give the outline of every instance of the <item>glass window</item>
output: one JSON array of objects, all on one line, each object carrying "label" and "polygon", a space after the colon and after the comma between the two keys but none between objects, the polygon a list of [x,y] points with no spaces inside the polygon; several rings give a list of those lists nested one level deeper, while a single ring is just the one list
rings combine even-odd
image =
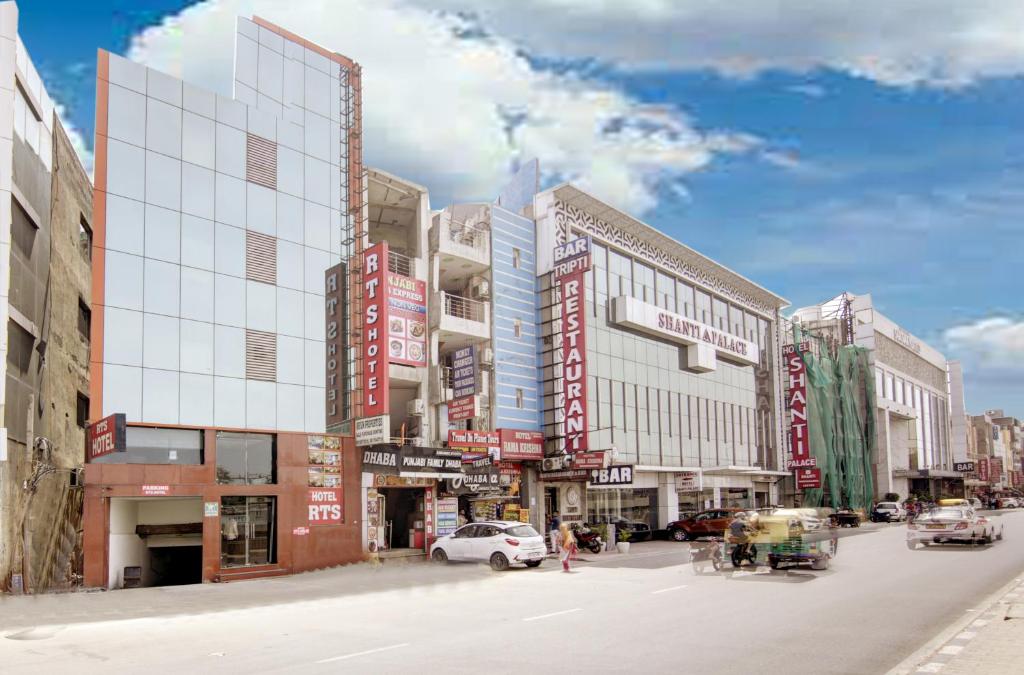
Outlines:
[{"label": "glass window", "polygon": [[728,312],[729,310],[730,332],[737,337],[744,337],[744,326],[743,311],[733,305],[729,305]]},{"label": "glass window", "polygon": [[632,263],[631,259],[612,250],[608,250],[609,264],[609,296],[633,295],[633,288]]},{"label": "glass window", "polygon": [[595,303],[596,306],[606,306],[608,302],[608,253],[605,247],[595,243],[592,243],[592,264],[594,281]]},{"label": "glass window", "polygon": [[655,291],[655,272],[653,268],[634,260],[634,282],[633,295],[638,299],[652,304],[656,304]]},{"label": "glass window", "polygon": [[524,406],[524,390],[520,388],[516,388],[516,408],[521,410]]},{"label": "glass window", "polygon": [[126,464],[178,464],[197,465],[203,463],[203,432],[198,430],[156,428],[127,426],[126,431],[126,452],[113,452],[91,461],[95,463]]},{"label": "glass window", "polygon": [[711,308],[711,296],[699,290],[695,290],[696,308],[695,320],[702,323],[709,325],[713,324]]},{"label": "glass window", "polygon": [[725,302],[717,298],[712,298],[712,311],[713,321],[712,325],[716,328],[723,331],[728,330],[728,307]]},{"label": "glass window", "polygon": [[656,277],[657,305],[671,312],[677,312],[676,299],[676,282],[674,278],[658,271]]},{"label": "glass window", "polygon": [[91,228],[84,215],[80,215],[79,230],[79,246],[81,254],[87,259],[91,259],[91,249],[93,236]]},{"label": "glass window", "polygon": [[630,524],[644,524],[654,530],[657,526],[657,489],[602,488],[587,490],[587,522],[596,524],[609,523],[619,524],[625,521]]},{"label": "glass window", "polygon": [[514,338],[521,338],[522,334],[522,323],[520,318],[515,318],[513,326]]},{"label": "glass window", "polygon": [[512,264],[515,269],[519,269],[521,265],[521,251],[517,248],[512,248]]},{"label": "glass window", "polygon": [[689,318],[695,318],[695,307],[694,290],[692,286],[681,281],[677,282],[677,301],[678,313]]},{"label": "glass window", "polygon": [[239,567],[271,564],[276,562],[276,497],[231,496],[221,498],[221,523],[222,541],[221,548],[221,567]]},{"label": "glass window", "polygon": [[506,533],[512,536],[525,537],[536,537],[541,535],[531,526],[529,525],[515,525],[517,526],[512,526],[505,530]]},{"label": "glass window", "polygon": [[876,397],[883,398],[884,396],[883,373],[880,369],[876,368],[875,371],[875,383]]},{"label": "glass window", "polygon": [[895,400],[894,389],[894,374],[886,372],[885,375],[885,398],[891,401]]},{"label": "glass window", "polygon": [[265,434],[218,432],[216,449],[217,467],[217,482],[223,484],[247,484],[251,485],[276,483],[276,444],[274,435]]},{"label": "glass window", "polygon": [[89,397],[79,391],[77,395],[76,418],[77,426],[84,429],[88,424]]},{"label": "glass window", "polygon": [[895,401],[900,404],[903,404],[905,399],[904,396],[905,388],[905,384],[902,378],[896,378],[894,391],[895,397]]}]

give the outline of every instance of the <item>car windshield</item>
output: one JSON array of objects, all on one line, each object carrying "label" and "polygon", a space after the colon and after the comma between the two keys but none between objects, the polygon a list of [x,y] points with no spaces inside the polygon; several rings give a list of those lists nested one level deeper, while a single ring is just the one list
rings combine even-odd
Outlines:
[{"label": "car windshield", "polygon": [[896,510],[896,505],[891,503],[881,503],[876,506],[880,510]]},{"label": "car windshield", "polygon": [[519,537],[535,537],[540,536],[539,534],[532,526],[523,524],[525,525],[514,525],[505,530],[506,534]]},{"label": "car windshield", "polygon": [[928,513],[929,518],[965,518],[966,514],[963,509],[950,507],[940,507],[931,509]]}]

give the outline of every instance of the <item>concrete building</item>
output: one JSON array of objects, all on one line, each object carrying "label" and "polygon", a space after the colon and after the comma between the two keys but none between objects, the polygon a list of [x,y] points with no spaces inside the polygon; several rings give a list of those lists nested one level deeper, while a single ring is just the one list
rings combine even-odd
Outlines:
[{"label": "concrete building", "polygon": [[[887,493],[898,493],[902,499],[914,492],[938,496],[943,494],[958,495],[963,493],[963,474],[954,470],[949,379],[947,361],[940,352],[904,329],[876,309],[869,294],[855,295],[847,293],[817,305],[797,310],[793,316],[803,327],[825,333],[840,341],[844,329],[841,317],[844,304],[848,299],[852,316],[854,344],[867,348],[875,371],[875,388],[878,440],[878,455],[873,459],[875,493],[879,498]],[[962,384],[958,396],[962,403]]]},{"label": "concrete building", "polygon": [[[779,482],[785,477],[781,423],[780,312],[787,301],[574,185],[564,184],[537,194],[531,206],[537,229],[537,244],[543,429],[553,464],[563,451],[597,451],[596,470],[581,469],[583,455],[567,470],[542,472],[545,514],[558,513],[564,521],[629,522],[653,529],[662,528],[681,514],[713,507],[759,507],[779,502]],[[571,282],[552,284],[552,271],[560,266],[554,249],[578,238],[590,238],[590,262],[577,303]],[[580,351],[573,340],[582,335],[586,346]],[[573,409],[573,396],[582,396],[581,407]]]},{"label": "concrete building", "polygon": [[[1022,462],[1024,462],[1024,426],[1019,419],[1012,416],[1005,415],[1003,409],[994,409],[985,411],[986,416],[990,418],[997,431],[1002,448],[1003,458],[1003,465],[1000,477],[1002,487],[1021,489],[1024,485],[1022,478]],[[992,480],[997,477],[993,473]]]},{"label": "concrete building", "polygon": [[90,321],[91,185],[54,111],[54,105],[18,33],[18,7],[13,1],[0,3],[0,121],[0,204],[0,314],[5,324],[6,338],[0,347],[4,372],[0,398],[4,426],[0,430],[0,589],[33,592],[71,585],[80,571],[75,555],[80,547],[81,490],[71,485],[82,460],[88,405],[88,372]]},{"label": "concrete building", "polygon": [[362,183],[359,66],[351,60],[261,19],[238,19],[235,40],[234,97],[226,98],[104,51],[98,54],[96,141],[92,373],[89,417],[98,430],[126,423],[123,448],[92,447],[86,471],[85,522],[85,582],[91,586],[169,584],[287,573],[361,559],[358,464],[349,439],[325,434],[328,411],[343,419],[350,416],[351,401],[336,384],[351,379],[347,332],[333,328],[328,346],[327,320],[348,314],[347,275],[339,266],[351,256],[352,224],[366,209]]}]

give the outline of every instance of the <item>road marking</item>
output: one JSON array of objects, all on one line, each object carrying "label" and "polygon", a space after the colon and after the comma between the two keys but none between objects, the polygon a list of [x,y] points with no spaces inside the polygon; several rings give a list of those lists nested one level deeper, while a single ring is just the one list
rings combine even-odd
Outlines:
[{"label": "road marking", "polygon": [[921,666],[916,672],[923,673],[936,673],[940,671],[945,664],[936,662],[931,662]]},{"label": "road marking", "polygon": [[958,645],[948,645],[940,649],[938,653],[944,655],[955,655],[960,653],[965,647]]},{"label": "road marking", "polygon": [[317,664],[323,664],[357,657],[381,652],[409,646],[409,643],[402,643],[393,645],[369,650],[328,658],[316,661]]},{"label": "road marking", "polygon": [[575,609],[564,610],[556,612],[535,616],[521,619],[524,621],[531,621],[553,617],[576,612],[581,611],[581,608],[573,608]]},{"label": "road marking", "polygon": [[973,631],[963,631],[958,635],[956,639],[970,640],[976,637],[977,633]]},{"label": "road marking", "polygon": [[987,620],[980,619],[973,621],[971,625],[978,627],[978,628],[983,627],[989,623]]},{"label": "road marking", "polygon": [[687,585],[681,585],[677,586],[666,588],[650,592],[653,594],[658,594],[672,591],[682,589],[687,587]]}]

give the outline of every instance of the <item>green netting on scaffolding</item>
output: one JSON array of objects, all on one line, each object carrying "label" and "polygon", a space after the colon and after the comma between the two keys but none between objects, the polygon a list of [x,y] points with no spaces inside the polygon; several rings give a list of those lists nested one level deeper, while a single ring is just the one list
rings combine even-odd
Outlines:
[{"label": "green netting on scaffolding", "polygon": [[817,349],[799,353],[805,364],[807,381],[807,435],[810,453],[816,460],[822,475],[822,488],[804,490],[802,503],[808,507],[829,506],[835,508],[870,509],[873,499],[872,458],[876,451],[876,426],[874,399],[874,380],[866,348],[848,345],[832,349],[824,338],[802,331],[798,325],[793,326],[793,345],[811,341],[817,342]]}]

